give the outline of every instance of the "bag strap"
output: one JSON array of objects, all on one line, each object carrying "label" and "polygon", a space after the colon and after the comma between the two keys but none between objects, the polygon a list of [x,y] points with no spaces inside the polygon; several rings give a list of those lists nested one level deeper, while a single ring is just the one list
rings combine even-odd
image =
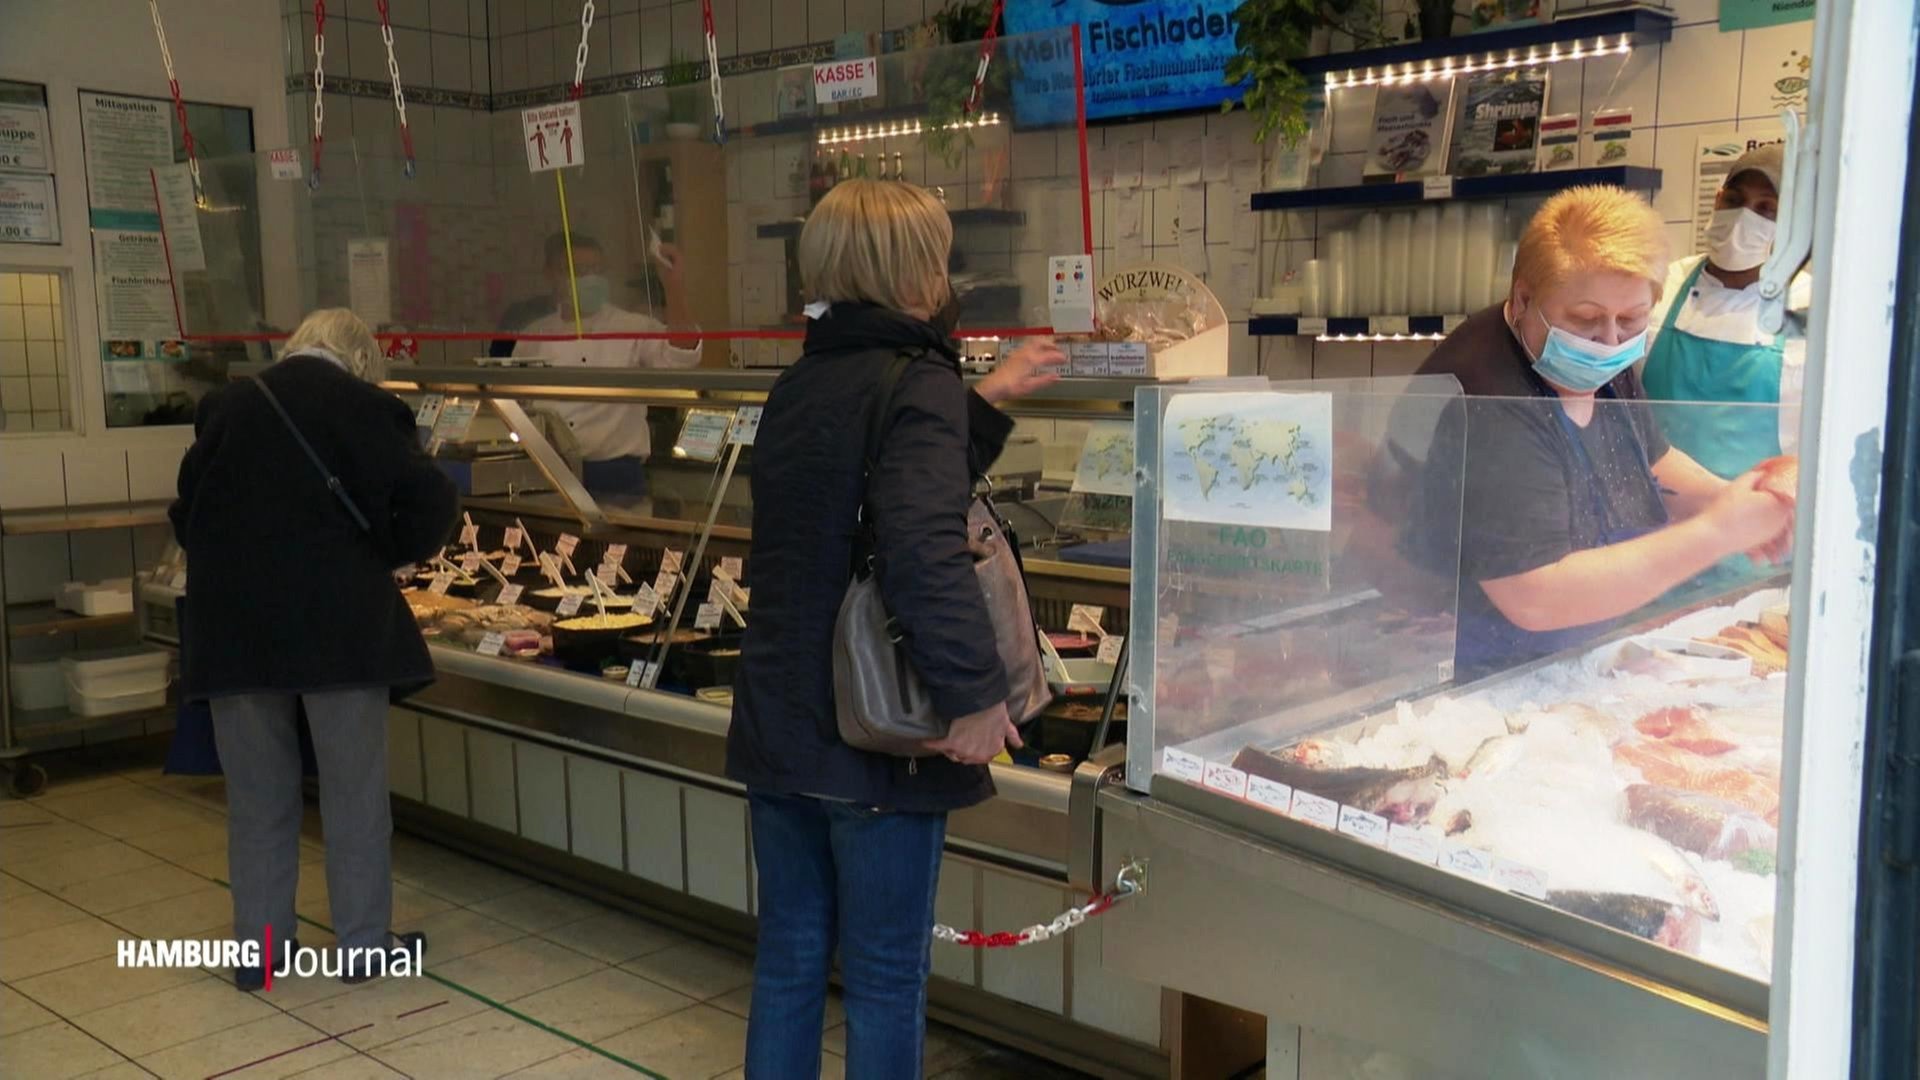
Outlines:
[{"label": "bag strap", "polygon": [[342,482],[326,465],[317,452],[299,429],[277,397],[258,374],[249,378],[262,392],[289,432],[322,477],[327,487],[338,499],[362,531],[370,534],[372,530],[370,523],[345,488]]},{"label": "bag strap", "polygon": [[876,545],[869,500],[871,477],[878,464],[887,419],[898,383],[908,366],[918,358],[914,353],[902,351],[890,357],[880,374],[867,410],[861,498],[858,513],[858,540],[866,547],[863,553],[856,544],[856,569],[871,563]]}]

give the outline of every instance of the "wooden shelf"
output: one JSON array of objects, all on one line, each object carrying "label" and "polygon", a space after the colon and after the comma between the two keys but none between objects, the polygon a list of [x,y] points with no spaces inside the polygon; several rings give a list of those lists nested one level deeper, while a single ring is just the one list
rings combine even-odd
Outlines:
[{"label": "wooden shelf", "polygon": [[15,639],[56,636],[132,625],[137,620],[133,612],[109,615],[87,616],[59,610],[49,603],[10,605],[4,611],[8,637]]},{"label": "wooden shelf", "polygon": [[1402,69],[1432,61],[1440,68],[1455,60],[1471,63],[1485,58],[1543,64],[1578,58],[1558,46],[1578,47],[1584,58],[1596,42],[1609,49],[1624,43],[1634,48],[1670,41],[1675,18],[1671,13],[1638,8],[1564,18],[1550,22],[1292,60],[1292,66],[1303,75],[1326,75],[1330,84],[1342,81],[1340,75],[1383,74],[1388,67]]},{"label": "wooden shelf", "polygon": [[4,512],[0,517],[0,533],[12,536],[49,534],[151,526],[168,524],[168,500],[67,507],[37,508]]},{"label": "wooden shelf", "polygon": [[1252,195],[1251,206],[1254,211],[1267,211],[1391,205],[1549,195],[1575,186],[1606,185],[1650,193],[1660,189],[1662,173],[1657,169],[1634,166],[1605,167],[1478,177],[1452,177],[1450,197],[1430,197],[1425,180],[1371,183],[1338,187],[1258,192]]}]

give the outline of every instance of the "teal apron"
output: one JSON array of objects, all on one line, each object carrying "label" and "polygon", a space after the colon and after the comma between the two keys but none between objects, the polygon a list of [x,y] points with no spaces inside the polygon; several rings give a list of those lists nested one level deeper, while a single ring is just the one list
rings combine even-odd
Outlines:
[{"label": "teal apron", "polygon": [[[1675,329],[1677,315],[1688,300],[1706,263],[1704,259],[1685,280],[1669,311],[1643,371],[1643,381],[1649,396],[1657,401],[1779,404],[1784,334],[1778,335],[1770,346],[1712,340]],[[1655,409],[1662,429],[1672,445],[1724,480],[1738,476],[1759,462],[1780,453],[1777,408],[1687,406]]]}]

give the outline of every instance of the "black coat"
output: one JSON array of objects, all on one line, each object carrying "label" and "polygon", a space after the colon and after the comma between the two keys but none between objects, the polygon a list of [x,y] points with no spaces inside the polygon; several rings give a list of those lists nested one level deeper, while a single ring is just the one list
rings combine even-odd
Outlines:
[{"label": "black coat", "polygon": [[726,774],[756,791],[831,797],[904,811],[946,811],[990,798],[993,786],[986,767],[960,765],[938,756],[908,760],[849,748],[837,735],[832,684],[832,638],[839,605],[850,581],[863,479],[867,412],[886,362],[904,350],[922,355],[901,372],[884,425],[882,446],[872,481],[881,593],[887,609],[903,626],[907,651],[941,715],[954,719],[1006,701],[1007,681],[965,538],[972,482],[998,455],[1014,424],[964,385],[951,344],[928,323],[874,306],[836,305],[826,317],[810,322],[803,358],[781,375],[770,392],[753,452],[752,618],[737,671]]},{"label": "black coat", "polygon": [[251,692],[297,692],[385,686],[398,698],[433,681],[432,665],[424,642],[392,576],[393,568],[429,557],[447,541],[458,514],[457,488],[419,447],[412,412],[395,396],[356,378],[324,356],[299,355],[275,364],[262,375],[297,425],[373,525],[364,533],[322,479],[257,385],[246,379],[215,389],[199,403],[195,439],[180,468],[177,500],[169,510],[175,535],[188,554],[190,568],[182,640],[182,696],[192,699]]}]

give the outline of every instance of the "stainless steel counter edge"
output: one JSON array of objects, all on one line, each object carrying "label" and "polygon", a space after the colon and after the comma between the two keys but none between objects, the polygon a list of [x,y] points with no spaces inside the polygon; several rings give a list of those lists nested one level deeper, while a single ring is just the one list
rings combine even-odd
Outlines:
[{"label": "stainless steel counter edge", "polygon": [[[395,390],[461,390],[493,392],[556,389],[623,390],[693,392],[704,394],[765,394],[781,373],[773,370],[740,371],[701,368],[653,371],[641,369],[587,370],[540,367],[500,367],[469,365],[418,367],[401,365],[391,368],[385,386]],[[1104,401],[1130,408],[1136,387],[1158,384],[1148,380],[1119,378],[1064,378],[1029,395],[1038,401]]]}]

